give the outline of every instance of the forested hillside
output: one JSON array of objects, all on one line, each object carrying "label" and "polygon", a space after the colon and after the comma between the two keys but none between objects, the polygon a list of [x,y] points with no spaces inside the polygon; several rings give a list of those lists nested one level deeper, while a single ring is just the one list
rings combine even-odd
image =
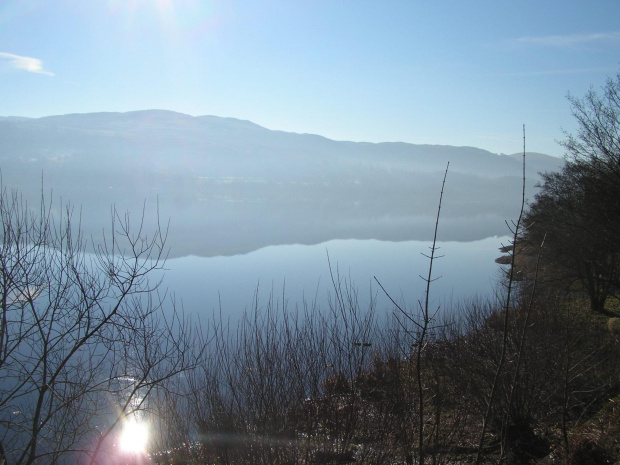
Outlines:
[{"label": "forested hillside", "polygon": [[[505,234],[504,220],[516,213],[514,201],[521,187],[519,157],[493,154],[477,148],[387,143],[376,144],[334,141],[319,136],[268,130],[247,121],[208,116],[196,117],[167,111],[142,111],[138,112],[67,115],[33,119],[0,119],[0,163],[5,186],[18,188],[26,198],[36,201],[44,189],[82,209],[82,227],[89,233],[100,232],[100,218],[108,216],[112,203],[120,210],[140,211],[145,203],[150,211],[159,208],[161,220],[172,223],[168,238],[172,256],[196,255],[207,256],[246,253],[264,246],[296,243],[315,244],[334,239],[422,240],[431,239],[434,195],[448,160],[451,164],[450,181],[446,194],[443,237],[447,240],[470,241]],[[562,159],[531,153],[527,167],[528,191],[533,192],[539,172],[560,170]]]}]

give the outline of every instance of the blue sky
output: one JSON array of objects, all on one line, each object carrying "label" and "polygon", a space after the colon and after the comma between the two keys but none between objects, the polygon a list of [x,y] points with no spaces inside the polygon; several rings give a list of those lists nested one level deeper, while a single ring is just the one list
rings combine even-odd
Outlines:
[{"label": "blue sky", "polygon": [[565,95],[582,96],[590,87],[599,88],[620,70],[620,1],[481,1],[245,0],[0,0],[0,114],[35,117],[57,114],[150,109],[167,109],[194,115],[216,115],[250,120],[267,128],[318,134],[334,139],[377,142],[388,141],[480,147],[498,153],[518,153],[522,146],[521,126],[526,125],[528,150],[562,156],[563,150],[555,141],[576,128]]}]

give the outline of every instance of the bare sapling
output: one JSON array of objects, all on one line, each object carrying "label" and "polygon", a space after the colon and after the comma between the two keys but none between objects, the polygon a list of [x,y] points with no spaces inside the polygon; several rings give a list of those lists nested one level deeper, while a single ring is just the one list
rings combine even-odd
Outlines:
[{"label": "bare sapling", "polygon": [[526,201],[525,194],[525,125],[523,125],[522,190],[521,202],[519,214],[517,220],[512,222],[512,225],[506,223],[512,234],[510,252],[510,262],[506,286],[506,294],[503,309],[503,323],[501,353],[499,361],[494,374],[489,395],[487,402],[487,407],[482,421],[482,425],[476,455],[476,459],[475,463],[479,464],[481,460],[489,421],[491,417],[493,406],[497,392],[501,375],[505,365],[508,342],[511,300],[515,281],[515,270],[517,246],[518,239],[521,229],[521,225],[524,215]]},{"label": "bare sapling", "polygon": [[[422,254],[429,259],[428,275],[419,277],[425,282],[424,302],[418,301],[417,314],[412,314],[396,302],[385,289],[375,276],[376,281],[397,310],[398,315],[396,320],[403,331],[414,339],[411,346],[416,348],[412,360],[415,365],[415,370],[417,383],[418,409],[417,441],[418,457],[418,464],[423,465],[426,459],[425,448],[425,413],[424,372],[423,362],[424,352],[431,332],[437,328],[432,325],[440,308],[439,306],[431,310],[431,284],[442,277],[433,277],[433,266],[436,259],[444,257],[436,254],[438,250],[437,241],[439,222],[446,179],[449,167],[448,163],[444,173],[435,222],[433,239],[429,254]],[[412,462],[413,458],[408,454],[407,463]],[[411,331],[411,323],[415,329]]]}]

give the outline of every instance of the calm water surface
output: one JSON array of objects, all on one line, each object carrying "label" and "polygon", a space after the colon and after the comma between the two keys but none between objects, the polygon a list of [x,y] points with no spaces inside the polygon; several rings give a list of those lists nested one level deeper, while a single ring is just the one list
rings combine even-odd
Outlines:
[{"label": "calm water surface", "polygon": [[[291,245],[269,246],[247,254],[204,258],[192,256],[168,260],[165,283],[188,315],[199,316],[204,321],[221,310],[222,316],[234,318],[256,306],[264,308],[273,294],[279,305],[284,301],[289,310],[305,302],[316,302],[322,309],[328,305],[328,296],[333,293],[332,274],[352,283],[357,290],[360,303],[367,306],[371,294],[377,296],[377,306],[380,311],[389,311],[394,307],[374,280],[375,275],[394,300],[411,307],[424,296],[425,282],[419,277],[428,275],[428,259],[422,255],[430,252],[430,242],[415,241],[391,242],[372,240],[334,240],[316,245]],[[506,237],[493,237],[473,242],[441,242],[437,254],[444,256],[434,262],[433,277],[439,279],[431,284],[431,298],[435,306],[448,307],[450,303],[474,296],[491,296],[499,278],[499,267],[494,261],[500,254],[498,249],[510,240]]]}]

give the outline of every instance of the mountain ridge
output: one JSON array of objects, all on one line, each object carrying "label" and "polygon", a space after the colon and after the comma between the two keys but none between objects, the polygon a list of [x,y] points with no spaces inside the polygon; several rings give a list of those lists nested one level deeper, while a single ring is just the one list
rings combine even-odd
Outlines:
[{"label": "mountain ridge", "polygon": [[[223,123],[223,122],[250,127],[273,133],[301,136],[310,136],[332,142],[368,145],[396,145],[413,146],[423,148],[434,148],[474,149],[490,154],[500,156],[504,156],[484,149],[472,146],[458,146],[443,144],[418,144],[401,141],[384,141],[380,142],[354,141],[343,139],[332,139],[318,134],[302,132],[293,132],[267,128],[249,120],[232,117],[224,117],[213,115],[201,115],[195,116],[171,110],[157,109],[137,110],[123,112],[103,112],[81,113],[71,113],[59,115],[52,115],[36,118],[13,116],[0,116],[0,121],[7,120],[25,122],[38,122],[51,123],[75,121],[81,118],[83,123],[91,121],[101,127],[104,118],[119,117],[127,121],[135,117],[141,117],[153,121],[162,120],[161,116],[167,116],[165,122],[170,123],[173,117],[179,120],[188,121],[192,120]],[[557,159],[556,157],[536,152],[527,152],[529,153]],[[507,156],[521,156],[521,151]]]},{"label": "mountain ridge", "polygon": [[[101,228],[100,223],[113,203],[121,210],[137,210],[145,203],[171,219],[174,254],[212,255],[247,252],[263,246],[290,243],[317,243],[333,239],[422,240],[430,236],[430,219],[436,214],[436,194],[448,162],[450,162],[444,208],[445,237],[451,240],[474,240],[504,233],[505,219],[513,217],[522,182],[522,155],[497,155],[479,148],[393,142],[374,143],[331,140],[322,136],[270,130],[246,120],[205,115],[196,117],[165,110],[148,110],[122,113],[110,112],[62,115],[20,120],[0,119],[0,166],[5,187],[20,189],[30,200],[40,198],[42,174],[45,188],[81,207],[85,226],[90,232]],[[534,192],[539,172],[560,169],[563,160],[538,153],[525,161],[528,193]]]}]

